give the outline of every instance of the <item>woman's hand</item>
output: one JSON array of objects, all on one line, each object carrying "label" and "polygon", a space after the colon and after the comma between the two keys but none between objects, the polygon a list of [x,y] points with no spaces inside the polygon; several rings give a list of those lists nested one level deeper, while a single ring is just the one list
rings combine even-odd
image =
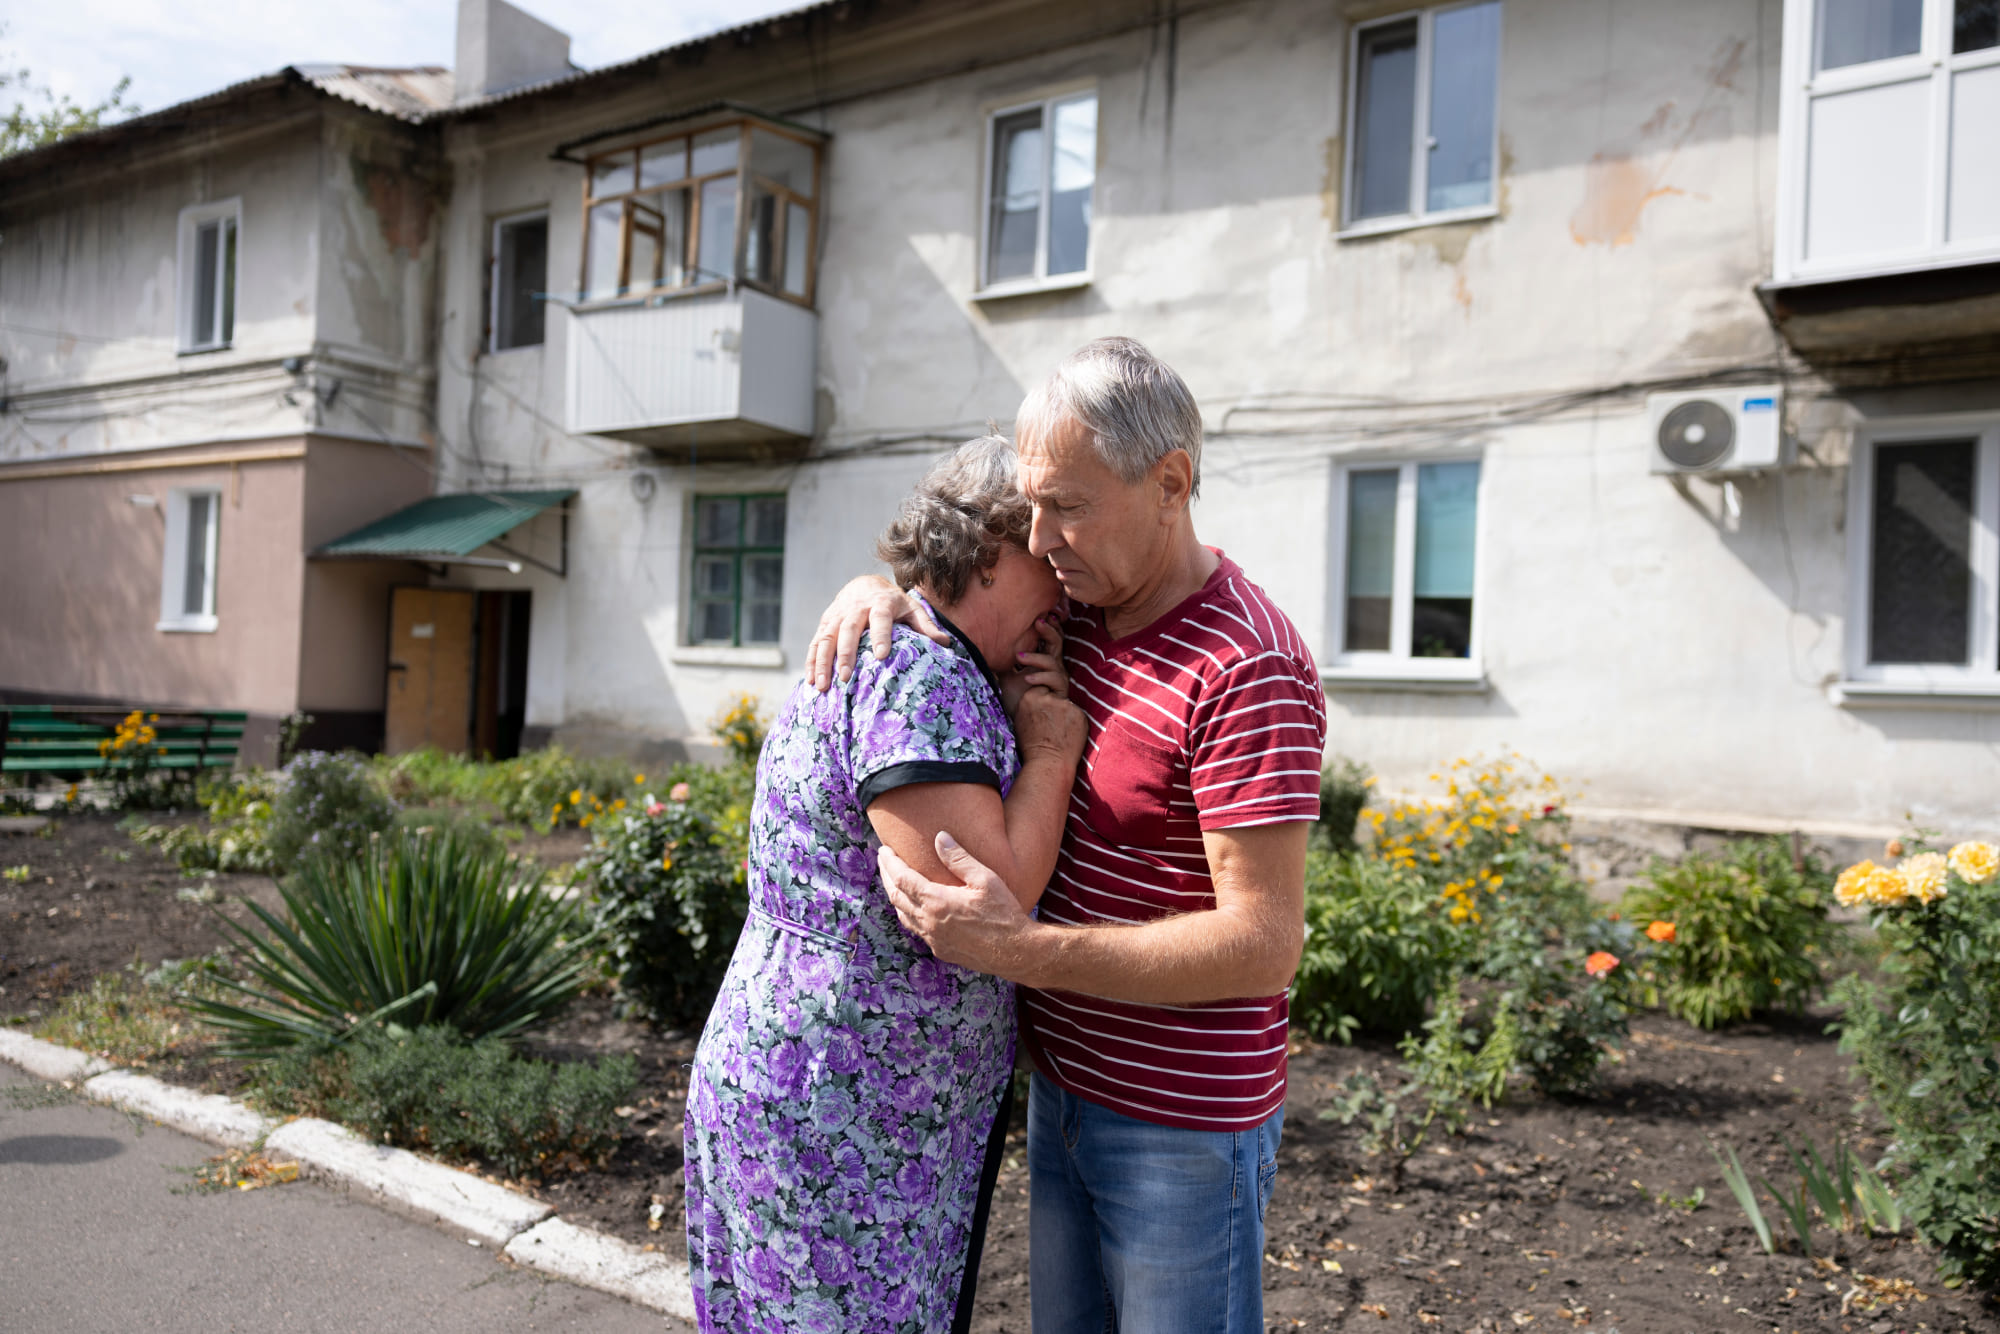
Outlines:
[{"label": "woman's hand", "polygon": [[1063,638],[1059,613],[1051,612],[1036,622],[1039,640],[1036,652],[1018,654],[1012,671],[1001,678],[1002,704],[1009,718],[1019,730],[1017,712],[1021,699],[1034,687],[1044,687],[1056,695],[1067,698],[1069,682],[1062,658]]},{"label": "woman's hand", "polygon": [[1082,756],[1087,736],[1087,721],[1081,709],[1045,686],[1037,685],[1029,688],[1017,704],[1013,721],[1024,763],[1033,755],[1045,754],[1073,767]]}]

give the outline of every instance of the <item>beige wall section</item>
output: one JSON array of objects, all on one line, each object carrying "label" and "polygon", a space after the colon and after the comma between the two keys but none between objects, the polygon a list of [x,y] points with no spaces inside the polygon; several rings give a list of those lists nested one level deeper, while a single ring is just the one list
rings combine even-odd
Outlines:
[{"label": "beige wall section", "polygon": [[[423,569],[396,561],[304,561],[300,672],[298,684],[299,707],[309,711],[376,711],[383,708],[389,588],[399,583],[424,583]],[[427,496],[431,489],[429,452],[346,440],[313,437],[305,463],[305,498],[300,546],[303,554]]]},{"label": "beige wall section", "polygon": [[[16,574],[0,583],[0,686],[41,693],[285,714],[297,705],[302,557],[298,544],[305,465],[301,458],[125,471],[10,480],[0,476],[0,568]],[[159,631],[166,503],[171,490],[206,486],[220,490],[215,632]],[[268,452],[299,441],[267,440],[244,446],[245,453]],[[136,494],[155,498],[150,507],[131,503]],[[211,456],[215,449],[183,452]]]}]

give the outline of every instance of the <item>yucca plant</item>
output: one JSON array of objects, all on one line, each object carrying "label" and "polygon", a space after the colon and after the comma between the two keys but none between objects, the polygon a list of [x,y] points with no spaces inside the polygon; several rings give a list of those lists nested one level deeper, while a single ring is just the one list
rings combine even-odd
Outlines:
[{"label": "yucca plant", "polygon": [[379,838],[359,860],[309,859],[280,889],[286,911],[282,917],[251,902],[264,933],[222,920],[244,947],[249,981],[221,980],[221,987],[241,998],[190,998],[188,1003],[224,1035],[224,1050],[247,1057],[268,1056],[300,1045],[335,1045],[357,1030],[388,1021],[407,1028],[445,1024],[467,1038],[511,1036],[552,1016],[580,991],[590,945],[570,909],[543,891],[539,869],[457,835],[404,830]]}]

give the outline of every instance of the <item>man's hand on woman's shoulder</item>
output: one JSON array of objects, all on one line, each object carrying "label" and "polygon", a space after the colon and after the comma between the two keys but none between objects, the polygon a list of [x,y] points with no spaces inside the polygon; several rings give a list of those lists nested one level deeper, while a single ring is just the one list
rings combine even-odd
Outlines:
[{"label": "man's hand on woman's shoulder", "polygon": [[933,621],[919,600],[878,576],[866,574],[848,582],[823,614],[807,652],[804,677],[821,693],[831,688],[836,668],[841,680],[851,679],[862,633],[869,632],[874,656],[879,660],[889,655],[893,625],[901,622],[943,646],[951,646],[951,636]]}]

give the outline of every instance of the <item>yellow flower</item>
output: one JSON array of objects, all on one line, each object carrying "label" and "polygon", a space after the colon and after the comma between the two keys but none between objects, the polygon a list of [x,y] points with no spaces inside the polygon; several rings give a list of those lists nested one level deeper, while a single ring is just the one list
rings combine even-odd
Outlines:
[{"label": "yellow flower", "polygon": [[590,814],[584,814],[579,821],[579,828],[588,828],[592,822],[594,816]]},{"label": "yellow flower", "polygon": [[1870,878],[1878,869],[1872,860],[1864,860],[1845,869],[1836,879],[1834,890],[1838,902],[1845,906],[1855,906],[1865,902],[1865,887]]},{"label": "yellow flower", "polygon": [[624,809],[627,804],[626,799],[620,798],[612,803],[611,809],[615,811]]},{"label": "yellow flower", "polygon": [[671,871],[673,864],[670,852],[669,854],[663,855],[661,862],[661,867],[663,871]]},{"label": "yellow flower", "polygon": [[1992,879],[2000,869],[2000,851],[1993,844],[1981,841],[1967,841],[1952,847],[1947,858],[1949,868],[1968,884],[1982,884]]},{"label": "yellow flower", "polygon": [[1906,858],[1896,870],[1906,894],[1927,905],[1944,896],[1948,886],[1947,860],[1944,854],[1929,852]]},{"label": "yellow flower", "polygon": [[572,806],[581,804],[583,796],[583,792],[581,788],[572,790],[569,799]]},{"label": "yellow flower", "polygon": [[636,773],[633,778],[634,785],[643,785],[647,781],[645,773]]}]

